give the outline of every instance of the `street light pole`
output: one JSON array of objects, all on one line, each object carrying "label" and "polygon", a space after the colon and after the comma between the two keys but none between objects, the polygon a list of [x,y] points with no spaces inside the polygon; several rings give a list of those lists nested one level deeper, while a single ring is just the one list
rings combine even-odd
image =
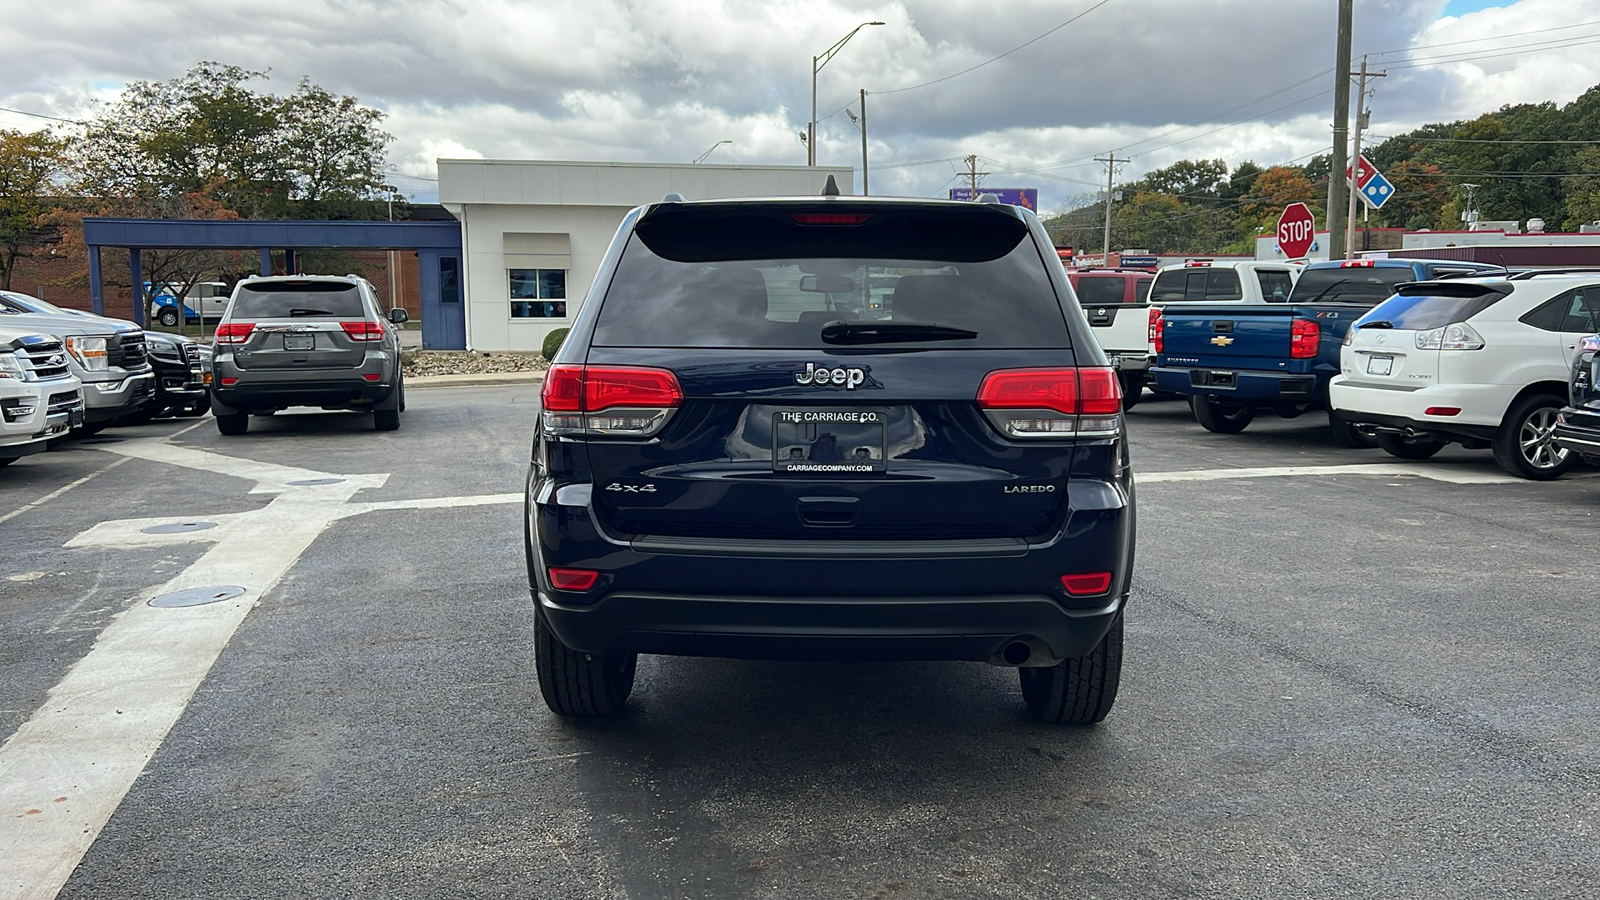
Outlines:
[{"label": "street light pole", "polygon": [[842,48],[857,33],[864,27],[884,25],[882,21],[863,22],[828,48],[821,54],[813,57],[811,101],[811,114],[807,130],[808,166],[816,166],[815,138],[817,121],[817,74]]},{"label": "street light pole", "polygon": [[734,143],[729,139],[724,139],[714,144],[697,158],[692,160],[692,164],[697,164],[701,163],[718,147],[724,144],[729,144]]}]

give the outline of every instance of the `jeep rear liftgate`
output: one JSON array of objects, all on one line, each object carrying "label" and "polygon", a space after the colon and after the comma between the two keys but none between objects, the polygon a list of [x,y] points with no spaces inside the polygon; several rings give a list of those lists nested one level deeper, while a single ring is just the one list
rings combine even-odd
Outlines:
[{"label": "jeep rear liftgate", "polygon": [[[587,441],[600,525],[616,535],[745,539],[880,539],[1025,538],[1048,534],[1062,523],[1070,457],[1056,443],[1031,445],[988,417],[978,401],[989,374],[1016,365],[1018,349],[1051,350],[1064,369],[1075,363],[1059,303],[1021,222],[1003,215],[955,217],[942,223],[893,213],[825,215],[800,208],[761,215],[746,213],[682,222],[644,220],[629,243],[602,305],[587,363],[588,371],[670,370],[677,396],[651,398],[624,384],[608,394],[609,407],[645,422],[654,403],[673,403],[651,437]],[[1071,417],[1042,400],[1030,419]],[[916,258],[932,250],[952,251],[959,260]],[[907,242],[907,233],[924,235],[935,247]]]}]

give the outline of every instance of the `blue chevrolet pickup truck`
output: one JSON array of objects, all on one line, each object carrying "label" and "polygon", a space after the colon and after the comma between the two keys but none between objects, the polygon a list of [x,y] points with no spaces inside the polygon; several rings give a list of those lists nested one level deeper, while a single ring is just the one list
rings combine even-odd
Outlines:
[{"label": "blue chevrolet pickup truck", "polygon": [[[1309,263],[1285,302],[1218,305],[1190,304],[1166,307],[1152,325],[1156,364],[1150,371],[1154,390],[1187,395],[1196,418],[1206,430],[1218,433],[1236,433],[1244,430],[1261,410],[1289,418],[1327,407],[1328,381],[1338,372],[1342,338],[1357,318],[1393,294],[1397,284],[1449,276],[1501,271],[1500,267],[1468,262],[1391,259],[1364,259]],[[1352,446],[1372,446],[1370,439],[1330,412],[1330,427],[1336,441]]]}]

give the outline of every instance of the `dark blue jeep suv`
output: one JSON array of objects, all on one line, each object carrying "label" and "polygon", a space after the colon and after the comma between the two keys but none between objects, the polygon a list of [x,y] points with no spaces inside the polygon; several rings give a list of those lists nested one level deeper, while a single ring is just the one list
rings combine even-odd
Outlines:
[{"label": "dark blue jeep suv", "polygon": [[1045,722],[1092,724],[1108,714],[1118,689],[1126,602],[1134,554],[1135,506],[1118,379],[1090,332],[1044,229],[1031,213],[1002,204],[827,197],[687,202],[673,198],[628,213],[543,384],[543,409],[527,486],[526,559],[535,602],[537,675],[548,706],[561,715],[596,716],[619,711],[630,691],[639,653],[778,659],[969,660],[1019,668],[1026,706]]}]

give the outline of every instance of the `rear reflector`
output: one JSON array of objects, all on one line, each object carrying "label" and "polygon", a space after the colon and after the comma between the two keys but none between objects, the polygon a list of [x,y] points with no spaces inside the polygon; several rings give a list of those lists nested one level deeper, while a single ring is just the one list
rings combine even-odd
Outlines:
[{"label": "rear reflector", "polygon": [[376,382],[380,381],[382,377],[380,373],[364,373],[363,378],[369,382]]},{"label": "rear reflector", "polygon": [[358,341],[376,341],[381,340],[384,334],[383,324],[378,321],[340,321],[340,326],[351,340]]},{"label": "rear reflector", "polygon": [[548,567],[548,573],[552,586],[557,590],[577,592],[587,591],[594,587],[599,577],[599,572],[595,570],[555,567]]},{"label": "rear reflector", "polygon": [[1451,417],[1459,415],[1462,411],[1461,408],[1451,407],[1429,407],[1424,410],[1424,415],[1430,416]]},{"label": "rear reflector", "polygon": [[801,213],[791,215],[791,219],[798,224],[809,225],[859,225],[871,219],[873,214],[859,213]]},{"label": "rear reflector", "polygon": [[1113,575],[1109,572],[1096,572],[1061,575],[1062,584],[1068,594],[1074,596],[1093,596],[1106,593],[1110,588]]},{"label": "rear reflector", "polygon": [[238,381],[237,377],[224,376],[220,379],[223,386],[227,386],[235,384]]},{"label": "rear reflector", "polygon": [[254,328],[254,323],[226,323],[219,325],[215,333],[215,341],[220,344],[241,344],[247,341]]}]

